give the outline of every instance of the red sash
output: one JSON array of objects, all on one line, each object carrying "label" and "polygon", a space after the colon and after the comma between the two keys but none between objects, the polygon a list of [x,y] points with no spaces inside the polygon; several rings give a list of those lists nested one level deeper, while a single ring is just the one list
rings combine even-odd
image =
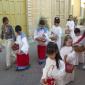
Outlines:
[{"label": "red sash", "polygon": [[84,34],[82,37],[81,35],[81,39],[80,37],[77,42],[73,43],[76,44],[77,44],[81,42],[85,37]]}]

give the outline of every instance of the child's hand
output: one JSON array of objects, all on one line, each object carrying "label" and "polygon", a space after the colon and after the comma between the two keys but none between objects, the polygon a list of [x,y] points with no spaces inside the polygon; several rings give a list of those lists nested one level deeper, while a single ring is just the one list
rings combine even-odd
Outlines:
[{"label": "child's hand", "polygon": [[46,79],[41,79],[41,82],[40,80],[41,85],[46,85]]}]

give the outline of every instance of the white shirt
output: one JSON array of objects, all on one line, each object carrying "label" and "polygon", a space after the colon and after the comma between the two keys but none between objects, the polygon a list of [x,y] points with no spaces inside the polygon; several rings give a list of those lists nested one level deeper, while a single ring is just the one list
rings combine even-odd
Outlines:
[{"label": "white shirt", "polygon": [[21,51],[27,54],[29,49],[29,47],[28,42],[26,37],[21,38],[21,35],[18,35],[16,39],[16,43],[19,44],[20,48]]},{"label": "white shirt", "polygon": [[[65,75],[65,65],[63,61],[61,59],[59,65],[60,68],[58,69],[56,65],[56,61],[49,58],[46,59],[46,64],[43,70],[43,72],[42,79],[46,79],[48,77],[46,76],[51,77],[51,76],[54,77],[56,79],[58,79]],[[53,65],[54,67],[52,71],[52,69]]]}]

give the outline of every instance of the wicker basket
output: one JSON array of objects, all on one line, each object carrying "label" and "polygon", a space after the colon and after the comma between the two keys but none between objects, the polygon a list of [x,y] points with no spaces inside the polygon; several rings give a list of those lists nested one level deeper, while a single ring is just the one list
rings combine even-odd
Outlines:
[{"label": "wicker basket", "polygon": [[56,41],[58,39],[55,37],[51,37],[49,38],[53,41]]},{"label": "wicker basket", "polygon": [[17,51],[15,50],[19,50],[19,44],[16,44],[16,43],[12,46],[12,50]]},{"label": "wicker basket", "polygon": [[77,45],[73,46],[73,47],[76,53],[77,52],[84,52],[85,51],[85,47],[84,46],[80,46]]}]

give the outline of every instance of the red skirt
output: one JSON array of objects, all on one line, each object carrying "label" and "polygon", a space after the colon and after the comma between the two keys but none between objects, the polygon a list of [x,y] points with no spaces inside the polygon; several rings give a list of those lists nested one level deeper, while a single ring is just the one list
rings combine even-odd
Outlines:
[{"label": "red skirt", "polygon": [[16,65],[17,69],[21,70],[25,69],[29,67],[29,54],[17,54]]},{"label": "red skirt", "polygon": [[46,59],[46,46],[44,46],[38,45],[38,58],[40,62],[41,60],[41,62]]}]

